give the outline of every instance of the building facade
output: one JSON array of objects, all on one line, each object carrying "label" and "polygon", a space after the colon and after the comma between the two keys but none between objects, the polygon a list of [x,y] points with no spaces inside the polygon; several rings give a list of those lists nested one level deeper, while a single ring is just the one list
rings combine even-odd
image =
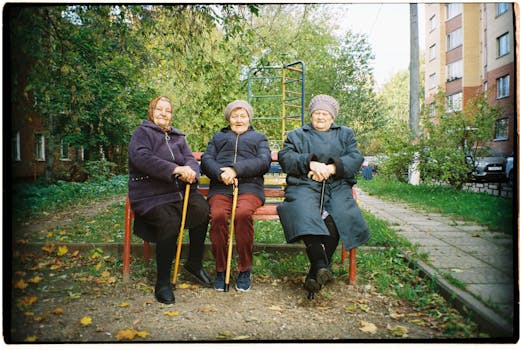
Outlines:
[{"label": "building facade", "polygon": [[479,93],[485,93],[490,104],[502,108],[502,116],[492,126],[492,137],[488,145],[496,154],[511,155],[514,151],[516,98],[515,93],[516,78],[515,73],[515,27],[513,3],[434,3],[425,5],[426,22],[425,63],[425,102],[435,114],[435,95],[442,90],[446,99],[446,112],[460,111],[472,97]]}]

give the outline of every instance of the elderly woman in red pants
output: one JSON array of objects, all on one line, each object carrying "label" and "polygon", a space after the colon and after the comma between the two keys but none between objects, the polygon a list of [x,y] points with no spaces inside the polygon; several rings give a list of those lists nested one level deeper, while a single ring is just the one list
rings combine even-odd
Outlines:
[{"label": "elderly woman in red pants", "polygon": [[223,291],[225,287],[225,275],[229,229],[228,223],[232,212],[233,190],[234,185],[238,186],[238,196],[235,220],[234,222],[239,274],[235,286],[237,291],[248,291],[251,286],[251,273],[254,237],[253,220],[252,216],[256,209],[264,204],[264,194],[263,190],[264,182],[263,175],[268,171],[271,161],[271,155],[267,138],[264,134],[255,131],[250,124],[253,116],[253,109],[247,101],[237,100],[230,103],[225,109],[224,114],[229,125],[214,135],[202,157],[201,169],[211,180],[209,189],[208,200],[210,207],[210,237],[212,244],[212,249],[216,262],[216,276],[214,282],[214,288],[219,291]]}]

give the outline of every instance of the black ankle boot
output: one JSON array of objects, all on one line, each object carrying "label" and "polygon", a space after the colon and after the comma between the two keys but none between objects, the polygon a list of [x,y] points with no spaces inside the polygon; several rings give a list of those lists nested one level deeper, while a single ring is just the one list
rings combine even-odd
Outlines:
[{"label": "black ankle boot", "polygon": [[155,291],[155,296],[158,302],[165,304],[171,304],[175,303],[175,299],[172,287],[169,282],[169,284],[168,285],[158,286],[156,286]]}]

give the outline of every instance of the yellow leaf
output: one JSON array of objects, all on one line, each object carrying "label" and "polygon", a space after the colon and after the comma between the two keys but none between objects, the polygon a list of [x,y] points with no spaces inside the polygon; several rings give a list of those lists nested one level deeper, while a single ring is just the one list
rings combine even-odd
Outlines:
[{"label": "yellow leaf", "polygon": [[91,259],[94,259],[100,256],[100,254],[96,251],[91,255]]},{"label": "yellow leaf", "polygon": [[59,264],[54,264],[50,266],[50,270],[56,270],[61,268],[62,266]]},{"label": "yellow leaf", "polygon": [[136,334],[138,336],[141,338],[144,338],[148,336],[150,334],[146,331],[137,331]]},{"label": "yellow leaf", "polygon": [[37,339],[37,336],[29,336],[25,338],[24,341],[25,342],[33,342],[37,341],[38,337]]},{"label": "yellow leaf", "polygon": [[24,289],[27,288],[28,284],[22,279],[19,280],[14,284],[14,288],[20,289]]},{"label": "yellow leaf", "polygon": [[51,238],[53,235],[53,233],[52,232],[48,232],[46,235],[47,238]]},{"label": "yellow leaf", "polygon": [[102,263],[100,263],[102,262],[98,263],[95,267],[96,270],[98,270],[102,267]]},{"label": "yellow leaf", "polygon": [[137,333],[137,331],[136,330],[127,328],[128,329],[121,330],[118,332],[116,336],[115,335],[116,340],[123,340],[121,339],[128,340],[133,340]]},{"label": "yellow leaf", "polygon": [[190,288],[190,285],[185,283],[183,283],[178,286],[177,287],[181,289],[186,289]]},{"label": "yellow leaf", "polygon": [[61,256],[65,255],[68,251],[68,250],[67,246],[60,246],[59,248],[58,246],[57,256]]},{"label": "yellow leaf", "polygon": [[280,306],[272,305],[274,306],[270,306],[269,309],[273,311],[283,311],[283,310]]},{"label": "yellow leaf", "polygon": [[35,283],[35,284],[40,282],[40,281],[44,279],[40,276],[34,276],[34,277],[28,280],[28,282]]},{"label": "yellow leaf", "polygon": [[391,334],[396,337],[407,337],[408,333],[408,328],[403,326],[398,325],[393,327],[388,324],[387,326],[388,332],[389,330]]},{"label": "yellow leaf", "polygon": [[28,306],[34,304],[38,299],[37,297],[33,296],[25,296],[20,298],[20,304]]},{"label": "yellow leaf", "polygon": [[101,275],[103,278],[107,278],[110,277],[110,272],[108,271],[103,271],[101,274]]},{"label": "yellow leaf", "polygon": [[120,307],[128,307],[130,304],[127,302],[123,302],[118,305]]},{"label": "yellow leaf", "polygon": [[52,242],[51,244],[48,244],[42,247],[41,249],[46,252],[50,254],[54,249],[55,246]]},{"label": "yellow leaf", "polygon": [[374,323],[363,321],[360,322],[361,327],[359,328],[362,332],[366,333],[375,334],[378,330]]},{"label": "yellow leaf", "polygon": [[72,257],[77,257],[79,254],[79,250],[77,250],[75,251],[69,255]]},{"label": "yellow leaf", "polygon": [[92,319],[93,318],[87,316],[83,317],[80,321],[80,324],[84,326],[92,324]]},{"label": "yellow leaf", "polygon": [[63,314],[63,309],[61,308],[56,308],[51,312],[54,314],[59,315]]},{"label": "yellow leaf", "polygon": [[198,311],[201,312],[214,312],[217,310],[211,306],[207,306],[205,307],[199,308]]},{"label": "yellow leaf", "polygon": [[166,315],[172,317],[177,316],[179,315],[179,311],[167,311],[163,313]]}]

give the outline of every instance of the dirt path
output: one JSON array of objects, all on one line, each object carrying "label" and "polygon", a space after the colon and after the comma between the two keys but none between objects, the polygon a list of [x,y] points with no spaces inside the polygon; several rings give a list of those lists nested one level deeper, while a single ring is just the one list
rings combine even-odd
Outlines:
[{"label": "dirt path", "polygon": [[[3,329],[6,342],[22,343],[107,342],[172,341],[177,342],[222,341],[331,340],[419,339],[424,341],[434,339],[448,339],[444,332],[450,322],[455,325],[467,322],[454,310],[444,310],[450,317],[442,321],[435,320],[430,305],[421,310],[390,295],[379,293],[358,275],[360,287],[348,285],[346,275],[325,286],[313,300],[307,300],[303,286],[303,274],[290,275],[281,280],[264,275],[254,267],[252,290],[244,294],[233,290],[234,279],[231,280],[231,291],[226,293],[200,287],[182,273],[178,281],[175,305],[166,305],[156,302],[153,295],[154,268],[134,261],[131,283],[122,283],[121,257],[101,256],[95,252],[85,256],[77,252],[62,252],[57,246],[34,253],[20,253],[16,245],[13,253],[12,288],[7,305],[11,305],[10,313],[5,314],[8,329]],[[24,232],[33,232],[51,228],[80,216],[93,216],[100,210],[122,199],[116,198],[87,207],[78,207],[23,226]],[[470,336],[457,333],[457,337],[463,339]]]}]

